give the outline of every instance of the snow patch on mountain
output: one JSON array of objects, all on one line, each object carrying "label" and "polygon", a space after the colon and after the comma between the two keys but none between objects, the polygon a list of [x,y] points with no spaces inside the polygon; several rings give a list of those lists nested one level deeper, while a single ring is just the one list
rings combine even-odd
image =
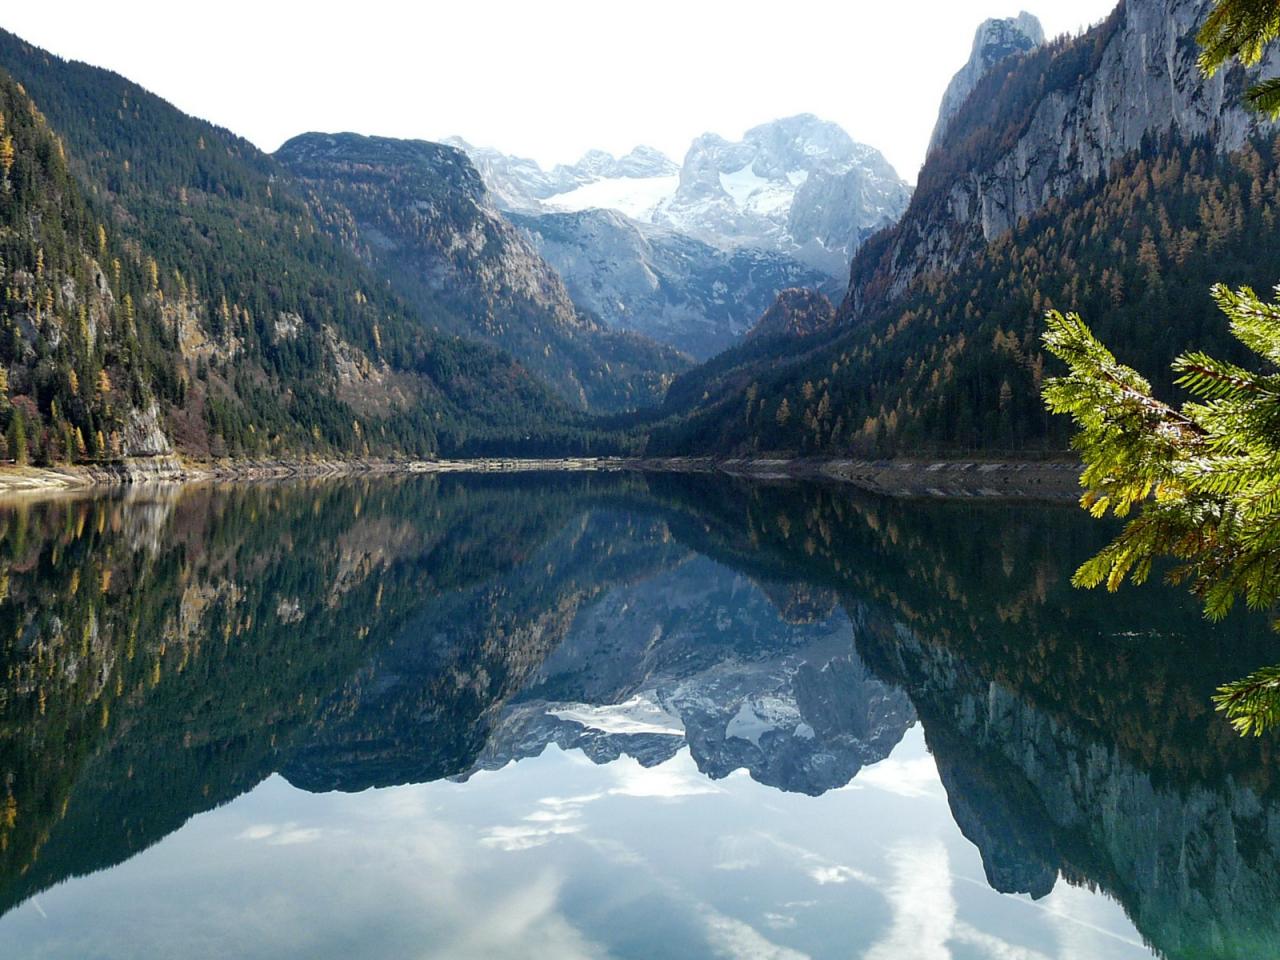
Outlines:
[{"label": "snow patch on mountain", "polygon": [[547,199],[546,206],[554,210],[572,212],[594,209],[615,210],[634,220],[648,223],[659,204],[674,193],[679,181],[678,174],[650,177],[609,179],[599,180]]},{"label": "snow patch on mountain", "polygon": [[[509,211],[539,212],[546,208],[543,203],[555,197],[554,209],[577,210],[592,206],[611,206],[616,200],[627,201],[629,183],[649,184],[639,187],[641,194],[657,190],[655,182],[663,182],[664,188],[653,202],[669,194],[679,168],[669,157],[654,148],[641,145],[620,158],[601,150],[589,150],[574,164],[559,164],[545,171],[535,160],[507,155],[489,147],[478,147],[455,135],[442,141],[467,153],[500,207]],[[593,193],[582,194],[588,199],[578,201],[570,199],[579,190],[598,184],[613,184]]]},{"label": "snow patch on mountain", "polygon": [[757,175],[749,164],[738,170],[718,175],[721,187],[739,208],[767,217],[775,216],[787,212],[794,197],[794,187],[807,179],[807,171],[790,171],[784,181],[775,181]]},{"label": "snow patch on mountain", "polygon": [[549,716],[576,723],[585,728],[611,735],[653,734],[683,737],[684,727],[679,717],[653,701],[641,696],[635,696],[625,702],[613,705],[576,704],[547,710]]}]

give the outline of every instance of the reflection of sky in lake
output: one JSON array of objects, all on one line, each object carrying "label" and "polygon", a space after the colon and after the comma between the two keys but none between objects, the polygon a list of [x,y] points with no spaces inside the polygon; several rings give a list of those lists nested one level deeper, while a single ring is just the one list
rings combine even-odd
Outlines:
[{"label": "reflection of sky in lake", "polygon": [[62,883],[0,919],[4,957],[112,958],[195,957],[419,958],[440,957],[863,957],[884,960],[1121,958],[1150,956],[1115,902],[1062,882],[1041,901],[991,891],[977,851],[958,831],[917,725],[887,759],[863,770],[851,785],[816,798],[772,790],[739,773],[715,782],[698,773],[686,750],[648,770],[627,756],[601,767],[559,748],[460,783],[444,781],[348,794],[308,794],[274,777],[236,801],[196,818],[155,846],[109,871]]},{"label": "reflection of sky in lake", "polygon": [[1237,738],[1210,706],[1215,683],[1274,660],[1273,635],[1246,618],[1205,626],[1193,598],[1159,585],[1117,596],[1072,590],[1070,571],[1107,533],[1073,510],[891,502],[824,487],[735,485],[717,480],[549,477],[191,490],[167,499],[67,501],[0,518],[0,569],[10,588],[0,608],[0,959],[49,958],[788,957],[1056,960],[1150,958],[1144,937],[1172,959],[1279,957],[1280,790],[1274,741]]}]

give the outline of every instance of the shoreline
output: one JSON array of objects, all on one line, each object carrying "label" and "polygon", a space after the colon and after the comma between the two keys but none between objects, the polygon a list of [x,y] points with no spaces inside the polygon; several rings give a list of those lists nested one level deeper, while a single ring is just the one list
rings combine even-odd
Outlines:
[{"label": "shoreline", "polygon": [[389,460],[185,462],[176,457],[139,458],[112,464],[45,467],[0,466],[0,499],[159,485],[180,485],[205,482],[255,482],[273,480],[457,473],[620,472],[716,474],[759,481],[803,480],[847,483],[875,493],[911,498],[1073,501],[1079,498],[1079,464],[1066,461],[892,460],[745,458],[480,458],[465,460]]}]

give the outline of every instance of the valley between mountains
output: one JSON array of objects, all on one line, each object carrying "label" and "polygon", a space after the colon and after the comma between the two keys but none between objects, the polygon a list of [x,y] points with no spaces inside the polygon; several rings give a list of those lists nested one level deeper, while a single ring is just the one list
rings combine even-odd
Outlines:
[{"label": "valley between mountains", "polygon": [[1168,361],[1191,345],[1242,360],[1208,293],[1212,281],[1268,288],[1280,274],[1280,247],[1272,242],[1280,194],[1280,141],[1272,124],[1241,106],[1247,84],[1276,73],[1275,59],[1205,79],[1197,69],[1194,36],[1210,0],[1128,0],[1081,34],[1048,39],[1032,15],[985,21],[942,99],[927,158],[913,185],[875,148],[811,113],[761,123],[734,139],[708,132],[677,158],[643,145],[620,157],[598,150],[553,168],[457,137],[438,143],[336,132],[301,132],[271,154],[229,131],[186,114],[121,75],[56,56],[0,31],[0,429],[0,459],[19,465],[118,465],[178,458],[207,463],[522,457],[1037,460],[1070,457],[1066,425],[1044,412],[1040,386],[1053,369],[1039,345],[1046,309],[1077,310],[1160,390],[1173,393]]}]

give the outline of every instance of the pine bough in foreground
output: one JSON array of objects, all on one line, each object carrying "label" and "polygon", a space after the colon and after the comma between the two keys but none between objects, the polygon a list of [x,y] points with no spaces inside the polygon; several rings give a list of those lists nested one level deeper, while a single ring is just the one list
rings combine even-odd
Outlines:
[{"label": "pine bough in foreground", "polygon": [[[1047,381],[1043,395],[1051,411],[1071,415],[1080,429],[1073,442],[1084,461],[1082,504],[1095,516],[1126,517],[1138,510],[1115,540],[1075,572],[1074,585],[1115,590],[1127,579],[1136,584],[1146,581],[1157,558],[1170,558],[1176,562],[1167,579],[1189,585],[1212,619],[1224,617],[1239,596],[1254,609],[1273,609],[1280,594],[1280,359],[1280,304],[1263,302],[1247,287],[1234,292],[1219,284],[1212,295],[1229,320],[1234,336],[1262,359],[1262,374],[1195,352],[1186,353],[1173,362],[1178,381],[1193,398],[1177,409],[1153,397],[1149,383],[1132,369],[1119,363],[1076,314],[1048,313],[1044,344],[1070,367],[1068,375]],[[1241,733],[1257,735],[1280,723],[1280,669],[1277,665],[1221,687],[1214,701]]]}]

